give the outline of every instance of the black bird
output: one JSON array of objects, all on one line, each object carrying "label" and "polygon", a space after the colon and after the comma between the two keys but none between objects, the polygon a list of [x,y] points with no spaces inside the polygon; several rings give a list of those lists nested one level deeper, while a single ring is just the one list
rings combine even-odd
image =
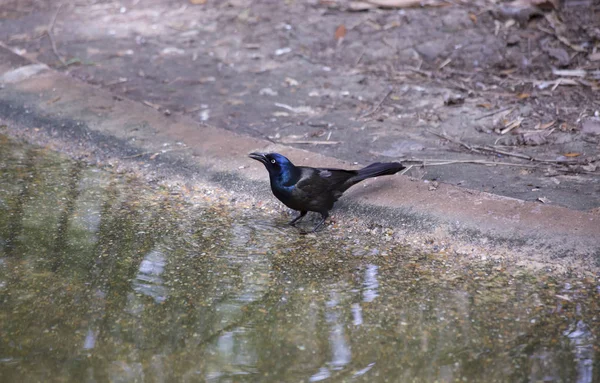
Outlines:
[{"label": "black bird", "polygon": [[300,211],[300,215],[288,223],[293,226],[310,211],[321,213],[322,219],[311,232],[315,232],[325,221],[334,204],[348,188],[368,178],[386,175],[392,175],[405,168],[402,164],[397,162],[389,163],[374,163],[362,169],[356,170],[348,170],[329,168],[316,168],[301,166],[296,166],[283,155],[276,153],[250,153],[249,157],[263,163],[269,173],[271,189],[274,195],[289,208]]}]

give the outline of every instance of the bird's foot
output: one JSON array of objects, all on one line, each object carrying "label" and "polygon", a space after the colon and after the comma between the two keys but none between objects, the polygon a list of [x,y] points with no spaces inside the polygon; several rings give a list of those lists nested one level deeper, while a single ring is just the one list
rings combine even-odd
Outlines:
[{"label": "bird's foot", "polygon": [[288,223],[289,225],[293,226],[303,218],[307,213],[307,211],[301,211],[299,216],[298,216]]}]

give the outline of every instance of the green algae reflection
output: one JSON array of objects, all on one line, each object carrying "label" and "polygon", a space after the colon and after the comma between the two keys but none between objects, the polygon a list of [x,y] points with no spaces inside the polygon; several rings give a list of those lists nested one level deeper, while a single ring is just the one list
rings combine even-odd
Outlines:
[{"label": "green algae reflection", "polygon": [[257,209],[232,209],[219,205],[195,206],[166,190],[149,186],[138,180],[73,162],[39,148],[16,144],[0,137],[0,381],[147,382],[447,382],[464,381],[487,382],[600,382],[599,331],[600,327],[598,280],[509,273],[499,264],[487,263],[466,268],[454,265],[451,256],[418,254],[395,247],[378,235],[352,235],[332,229],[315,237],[301,237],[279,217],[260,216]]}]

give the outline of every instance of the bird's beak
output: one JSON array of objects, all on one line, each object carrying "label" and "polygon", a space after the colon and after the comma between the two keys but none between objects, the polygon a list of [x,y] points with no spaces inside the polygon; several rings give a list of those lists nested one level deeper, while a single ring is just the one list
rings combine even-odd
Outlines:
[{"label": "bird's beak", "polygon": [[262,153],[254,152],[249,154],[249,157],[260,162],[264,164],[267,164],[268,161],[266,157],[265,153]]}]

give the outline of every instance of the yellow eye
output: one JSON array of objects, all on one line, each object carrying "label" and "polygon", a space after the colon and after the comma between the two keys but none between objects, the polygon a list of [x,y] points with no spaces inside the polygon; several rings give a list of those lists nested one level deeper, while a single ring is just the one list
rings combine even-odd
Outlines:
[{"label": "yellow eye", "polygon": [[271,161],[272,164],[275,164],[276,162],[275,158],[274,160],[273,158]]}]

